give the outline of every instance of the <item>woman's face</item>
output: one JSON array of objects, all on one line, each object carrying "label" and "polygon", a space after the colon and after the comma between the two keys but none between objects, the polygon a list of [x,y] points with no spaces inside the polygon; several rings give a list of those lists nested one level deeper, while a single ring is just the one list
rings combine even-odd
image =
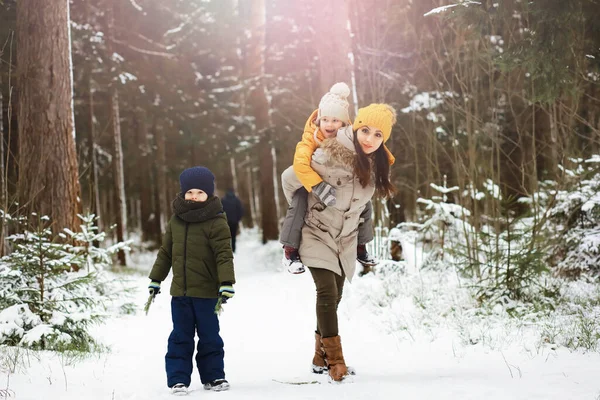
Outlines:
[{"label": "woman's face", "polygon": [[203,202],[207,200],[208,196],[205,192],[199,189],[189,189],[185,194],[185,200],[189,200],[199,202]]},{"label": "woman's face", "polygon": [[325,137],[325,138],[329,138],[336,137],[338,130],[343,126],[344,122],[334,117],[322,116],[319,121],[319,128]]},{"label": "woman's face", "polygon": [[374,127],[370,126],[364,126],[359,128],[357,132],[357,140],[365,154],[371,154],[377,150],[381,146],[383,142],[383,133],[378,129]]}]

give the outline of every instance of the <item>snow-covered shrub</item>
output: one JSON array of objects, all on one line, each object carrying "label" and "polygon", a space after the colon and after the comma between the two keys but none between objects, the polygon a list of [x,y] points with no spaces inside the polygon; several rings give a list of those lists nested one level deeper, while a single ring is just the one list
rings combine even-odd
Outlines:
[{"label": "snow-covered shrub", "polygon": [[80,232],[67,231],[55,236],[48,227],[48,217],[39,217],[36,225],[7,238],[12,242],[13,252],[0,259],[0,322],[0,344],[46,350],[67,351],[72,350],[88,352],[96,349],[97,344],[87,331],[91,325],[102,320],[105,315],[106,306],[118,293],[113,293],[110,279],[103,269],[112,263],[110,255],[125,245],[121,243],[107,250],[96,248],[91,242],[104,238],[93,225],[93,216],[87,217],[80,216],[83,222]]},{"label": "snow-covered shrub", "polygon": [[422,264],[423,268],[445,267],[449,266],[455,261],[454,256],[460,247],[461,251],[467,249],[464,257],[469,258],[471,251],[469,245],[473,240],[475,231],[468,221],[471,214],[469,210],[459,205],[448,202],[448,194],[459,190],[458,187],[447,188],[445,182],[443,186],[433,184],[429,185],[442,195],[434,196],[430,199],[418,198],[417,202],[425,206],[423,222],[419,223],[401,223],[398,227],[400,237],[407,237],[410,231],[417,232],[412,238],[422,243],[427,252]]},{"label": "snow-covered shrub", "polygon": [[[569,189],[556,191],[554,203],[548,212],[549,218],[548,231],[553,231],[556,243],[553,248],[552,255],[550,262],[556,266],[556,270],[560,276],[575,278],[586,272],[595,276],[600,275],[600,174],[597,166],[600,161],[600,157],[594,157],[584,161],[579,159],[579,165],[574,171],[566,170],[567,175],[571,177]],[[585,169],[582,164],[586,164]]]},{"label": "snow-covered shrub", "polygon": [[[502,203],[503,215],[499,217],[502,223],[500,231],[487,227],[479,232],[483,262],[480,267],[480,275],[477,280],[477,296],[481,301],[508,302],[519,300],[535,303],[546,297],[541,283],[543,274],[549,271],[545,260],[547,252],[547,239],[541,230],[541,219],[525,215],[518,215],[512,211],[513,207],[512,200],[508,199]],[[545,293],[553,297],[552,292]],[[547,304],[546,300],[541,303]]]},{"label": "snow-covered shrub", "polygon": [[540,219],[524,215],[516,215],[513,211],[516,199],[503,199],[498,186],[490,180],[486,180],[481,192],[469,185],[461,194],[470,198],[474,201],[479,201],[491,196],[496,208],[497,216],[479,215],[476,220],[471,211],[457,204],[448,203],[447,193],[459,191],[458,187],[447,188],[445,184],[441,187],[432,184],[431,186],[442,194],[431,199],[418,199],[419,203],[425,205],[425,210],[430,215],[417,226],[413,224],[401,224],[400,228],[416,228],[420,241],[429,246],[429,250],[423,260],[423,267],[437,266],[439,268],[455,267],[462,277],[471,281],[471,285],[475,290],[475,296],[479,301],[496,303],[500,301],[521,300],[538,297],[538,293],[531,290],[542,272],[547,269],[544,261],[546,246],[540,233]]},{"label": "snow-covered shrub", "polygon": [[101,248],[97,246],[106,239],[106,232],[99,232],[98,228],[95,224],[96,216],[92,214],[84,216],[78,215],[82,222],[80,226],[80,231],[74,232],[66,228],[61,237],[70,239],[74,244],[72,251],[84,258],[84,265],[87,270],[93,267],[97,269],[106,269],[112,266],[113,262],[113,257],[118,251],[123,250],[127,251],[130,250],[129,245],[132,241],[119,242],[107,248]]}]

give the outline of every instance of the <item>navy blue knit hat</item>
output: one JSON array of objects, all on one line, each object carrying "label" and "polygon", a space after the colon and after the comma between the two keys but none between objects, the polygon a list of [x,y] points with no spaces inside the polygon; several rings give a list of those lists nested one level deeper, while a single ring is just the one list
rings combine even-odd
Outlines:
[{"label": "navy blue knit hat", "polygon": [[196,166],[185,170],[181,173],[179,178],[180,180],[181,193],[184,194],[191,189],[199,189],[205,192],[208,196],[212,196],[214,193],[214,182],[215,178],[212,172],[207,167]]}]

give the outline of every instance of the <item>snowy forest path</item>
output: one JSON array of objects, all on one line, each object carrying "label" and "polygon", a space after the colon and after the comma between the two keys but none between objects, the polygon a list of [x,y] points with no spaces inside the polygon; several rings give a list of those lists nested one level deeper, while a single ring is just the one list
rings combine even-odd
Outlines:
[{"label": "snowy forest path", "polygon": [[[358,278],[346,285],[340,309],[340,330],[346,362],[358,371],[351,384],[329,384],[326,377],[309,372],[314,347],[315,309],[315,290],[310,273],[291,275],[280,269],[281,249],[276,242],[263,246],[251,233],[243,233],[238,240],[238,252],[235,257],[236,279],[236,295],[225,306],[221,318],[221,333],[225,343],[225,371],[232,388],[228,391],[216,393],[203,390],[195,367],[188,398],[237,399],[371,399],[460,400],[553,399],[596,399],[600,389],[594,383],[599,358],[597,354],[585,355],[563,351],[558,354],[534,355],[518,350],[499,351],[482,346],[463,346],[449,333],[407,336],[392,330],[386,322],[391,308],[372,303],[369,293],[382,288],[379,277]],[[104,325],[94,328],[93,335],[112,350],[74,365],[54,354],[46,354],[38,359],[30,357],[28,369],[0,378],[0,388],[9,387],[17,400],[151,400],[174,399],[166,385],[164,357],[171,328],[169,277],[146,316],[142,310],[147,297],[147,274],[155,258],[155,252],[137,261],[140,272],[131,283],[136,287],[135,301],[139,308],[137,314],[111,317]],[[322,384],[281,384],[315,381]]]}]

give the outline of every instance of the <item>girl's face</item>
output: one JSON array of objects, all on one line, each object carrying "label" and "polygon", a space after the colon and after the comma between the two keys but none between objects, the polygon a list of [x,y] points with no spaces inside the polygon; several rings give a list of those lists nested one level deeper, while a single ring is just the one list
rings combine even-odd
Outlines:
[{"label": "girl's face", "polygon": [[374,152],[382,145],[383,141],[383,133],[378,129],[374,127],[370,126],[364,126],[359,128],[357,132],[357,140],[361,147],[364,153],[368,155]]},{"label": "girl's face", "polygon": [[199,202],[203,202],[207,200],[208,196],[205,192],[199,189],[189,189],[185,194],[185,200],[189,200]]},{"label": "girl's face", "polygon": [[319,127],[325,138],[331,138],[336,137],[338,130],[342,127],[344,123],[340,120],[334,117],[322,116],[319,122]]}]

